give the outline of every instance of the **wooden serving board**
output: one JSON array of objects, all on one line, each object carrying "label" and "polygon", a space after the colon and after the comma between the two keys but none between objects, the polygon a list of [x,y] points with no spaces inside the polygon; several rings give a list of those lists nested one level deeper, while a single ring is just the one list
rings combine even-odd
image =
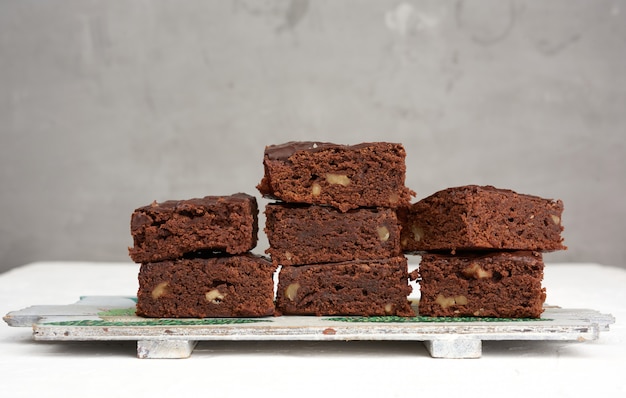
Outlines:
[{"label": "wooden serving board", "polygon": [[608,331],[609,325],[615,322],[614,316],[587,309],[566,309],[548,306],[540,319],[524,319],[401,317],[311,316],[290,316],[255,318],[209,318],[199,319],[143,318],[135,315],[135,297],[87,296],[73,304],[58,306],[39,305],[8,313],[3,319],[11,326],[33,328],[34,340],[53,341],[77,341],[132,340],[137,341],[137,354],[139,358],[182,358],[189,357],[198,341],[287,340],[291,341],[372,340],[402,340],[423,342],[433,358],[479,358],[482,353],[482,341],[499,340],[533,340],[588,341],[598,339],[600,331]]}]

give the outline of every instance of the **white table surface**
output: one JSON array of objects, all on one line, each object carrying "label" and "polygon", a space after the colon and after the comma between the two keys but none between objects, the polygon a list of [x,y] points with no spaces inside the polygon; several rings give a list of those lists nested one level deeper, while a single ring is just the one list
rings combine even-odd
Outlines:
[{"label": "white table surface", "polygon": [[[224,397],[267,396],[292,398],[330,396],[362,397],[505,396],[573,396],[626,397],[626,270],[615,267],[592,264],[548,264],[545,271],[544,285],[548,293],[547,303],[567,308],[587,308],[614,315],[617,321],[595,341],[581,343],[553,341],[484,341],[481,359],[432,359],[420,342],[379,342],[371,341],[349,342],[200,342],[189,359],[137,359],[135,342],[34,342],[29,328],[10,327],[3,322],[0,326],[0,396],[77,396]],[[33,305],[74,303],[82,295],[135,295],[137,288],[137,264],[125,263],[41,262],[26,265],[0,275],[0,315]]]}]

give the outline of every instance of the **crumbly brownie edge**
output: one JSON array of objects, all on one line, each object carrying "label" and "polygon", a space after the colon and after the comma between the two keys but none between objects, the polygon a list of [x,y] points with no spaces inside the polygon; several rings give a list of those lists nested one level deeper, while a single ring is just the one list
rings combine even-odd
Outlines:
[{"label": "crumbly brownie edge", "polygon": [[427,316],[471,316],[517,318],[539,318],[543,310],[543,306],[546,296],[546,290],[542,286],[544,264],[540,253],[524,251],[482,254],[468,253],[461,255],[444,255],[428,253],[423,254],[418,272],[411,273],[411,279],[419,278],[421,297],[419,304],[419,314]]},{"label": "crumbly brownie edge", "polygon": [[269,203],[265,210],[266,217],[265,230],[270,245],[266,251],[271,257],[275,265],[287,266],[320,263],[330,263],[354,260],[374,260],[380,258],[394,257],[402,255],[400,244],[400,227],[394,210],[385,208],[361,208],[343,213],[329,206],[308,205],[302,206],[279,203]]},{"label": "crumbly brownie edge", "polygon": [[403,229],[401,233],[401,244],[404,252],[443,250],[455,251],[485,249],[553,251],[566,249],[561,234],[563,230],[562,221],[563,204],[561,200],[544,199],[534,195],[519,194],[511,190],[495,188],[491,186],[479,186],[472,185],[445,189],[398,211]]},{"label": "crumbly brownie edge", "polygon": [[284,267],[280,270],[276,302],[277,310],[286,315],[348,315],[371,316],[415,316],[408,299],[412,289],[408,282],[406,258],[398,257],[379,261],[358,261],[329,265],[325,264]]},{"label": "crumbly brownie edge", "polygon": [[139,283],[137,309],[137,315],[148,317],[170,317],[174,318],[185,317],[199,318],[212,317],[253,317],[273,315],[275,311],[274,300],[274,273],[276,269],[266,257],[250,254],[231,256],[212,256],[205,258],[182,259],[142,264],[138,277]]},{"label": "crumbly brownie edge", "polygon": [[131,217],[131,233],[134,245],[128,249],[130,258],[137,263],[154,262],[179,258],[189,253],[201,250],[223,251],[229,254],[239,254],[247,252],[255,248],[258,240],[258,205],[255,197],[242,193],[229,196],[212,196],[176,201],[172,200],[141,207],[135,210]]},{"label": "crumbly brownie edge", "polygon": [[[257,188],[264,197],[281,200],[286,202],[331,205],[343,211],[359,207],[388,207],[395,208],[409,204],[411,197],[416,194],[405,186],[406,167],[405,162],[406,154],[403,145],[383,142],[376,142],[349,146],[330,144],[310,150],[296,151],[284,160],[284,156],[274,159],[265,154],[263,162],[265,171],[264,176]],[[385,178],[374,178],[376,172],[380,173]],[[363,173],[367,169],[370,173]]]}]

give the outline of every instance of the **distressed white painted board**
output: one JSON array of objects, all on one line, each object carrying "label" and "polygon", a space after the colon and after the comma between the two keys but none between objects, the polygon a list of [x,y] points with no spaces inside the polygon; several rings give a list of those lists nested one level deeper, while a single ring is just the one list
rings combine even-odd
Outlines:
[{"label": "distressed white painted board", "polygon": [[138,341],[137,352],[138,358],[184,358],[190,356],[197,341],[280,340],[300,341],[365,340],[403,340],[424,342],[432,357],[449,358],[479,358],[482,353],[482,342],[492,340],[536,340],[583,341],[596,340],[615,320],[611,315],[603,314],[593,310],[547,307],[541,318],[521,320],[478,318],[440,318],[416,317],[412,318],[392,317],[290,316],[254,318],[158,319],[141,318],[134,315],[134,298],[122,297],[93,296],[83,298],[77,303],[65,306],[35,306],[8,314],[3,318],[10,326],[32,326],[34,340],[61,341],[132,340]]}]

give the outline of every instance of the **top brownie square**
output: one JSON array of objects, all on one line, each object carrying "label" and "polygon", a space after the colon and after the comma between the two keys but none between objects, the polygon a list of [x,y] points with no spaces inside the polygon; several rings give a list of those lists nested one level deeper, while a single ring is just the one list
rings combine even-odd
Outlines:
[{"label": "top brownie square", "polygon": [[224,252],[230,254],[240,254],[251,250],[257,245],[258,225],[258,205],[255,197],[242,193],[238,193],[230,196],[213,196],[177,201],[171,200],[160,203],[154,202],[150,205],[136,209],[131,216],[131,234],[135,245],[128,250],[132,260],[138,263],[144,263],[176,259],[199,251],[216,252]]},{"label": "top brownie square", "polygon": [[469,185],[442,190],[398,212],[399,219],[403,227],[401,233],[401,244],[404,252],[421,251],[434,251],[479,250],[483,249],[549,251],[565,249],[561,235],[563,228],[561,222],[563,207],[562,201],[521,194],[505,189],[498,189],[492,186],[483,186]]},{"label": "top brownie square", "polygon": [[257,187],[264,196],[290,203],[303,203],[334,206],[343,212],[360,207],[379,207],[396,208],[408,205],[414,193],[405,186],[406,167],[405,162],[406,154],[403,145],[383,142],[365,143],[350,146],[315,142],[290,142],[280,145],[266,146],[264,157],[265,176]]}]

